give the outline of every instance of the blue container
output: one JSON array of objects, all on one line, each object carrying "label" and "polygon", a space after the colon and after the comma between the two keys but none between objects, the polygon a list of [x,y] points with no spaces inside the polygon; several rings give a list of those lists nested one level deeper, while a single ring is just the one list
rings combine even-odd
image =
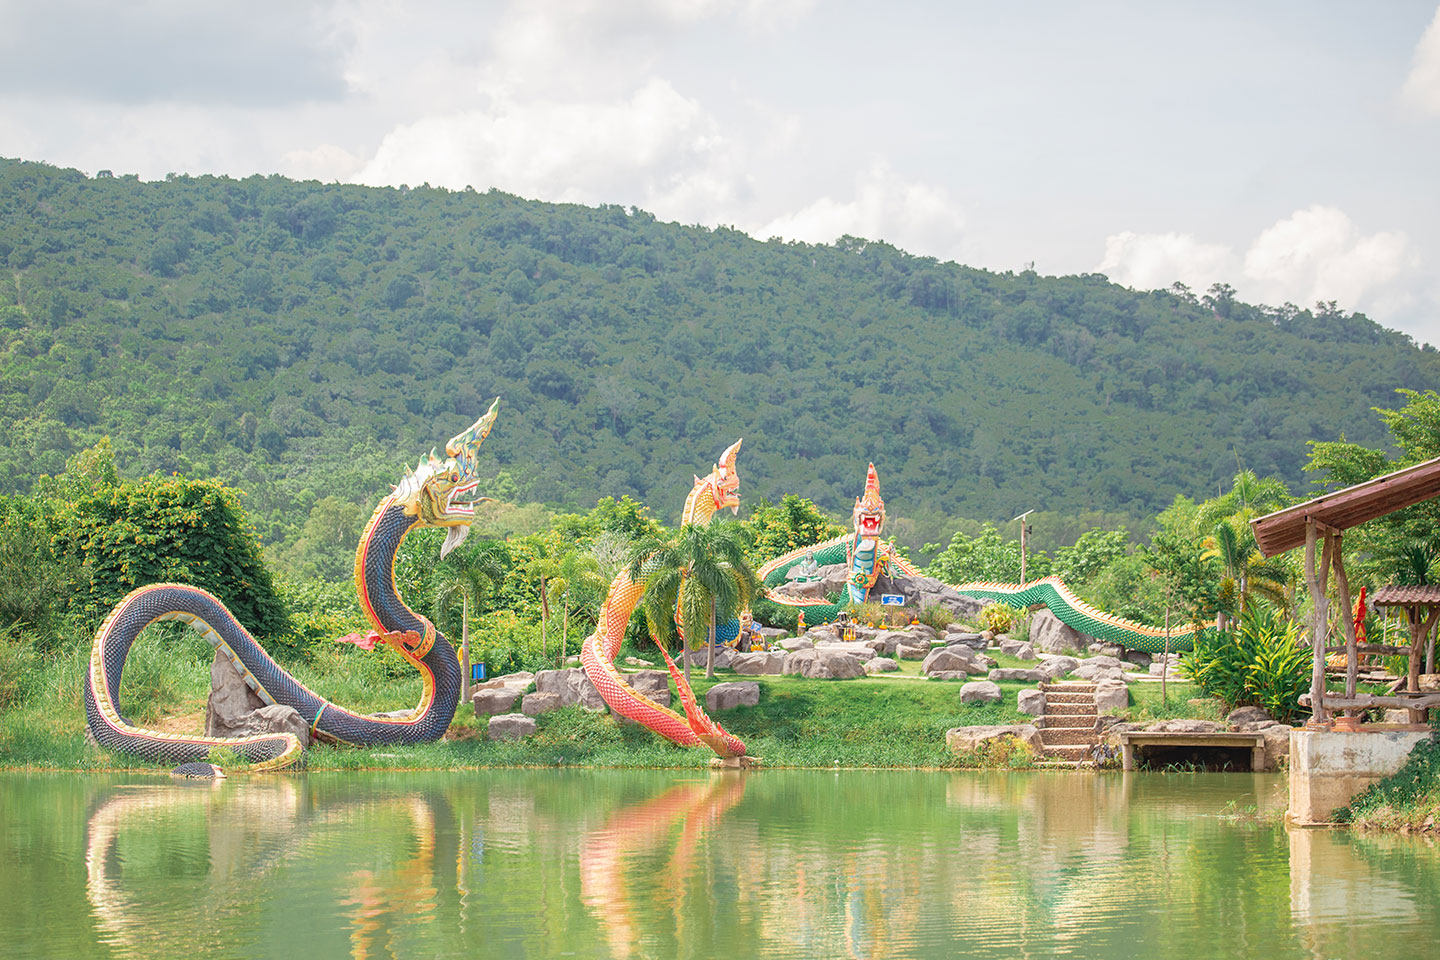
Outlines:
[{"label": "blue container", "polygon": [[479,682],[486,680],[486,669],[484,663],[471,663],[471,678],[472,682]]}]

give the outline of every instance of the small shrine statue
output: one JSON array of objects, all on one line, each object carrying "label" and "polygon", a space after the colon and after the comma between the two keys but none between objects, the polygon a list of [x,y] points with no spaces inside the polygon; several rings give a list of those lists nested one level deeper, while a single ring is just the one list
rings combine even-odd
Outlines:
[{"label": "small shrine statue", "polygon": [[807,551],[804,559],[793,567],[787,574],[787,580],[799,582],[812,582],[819,579],[819,567],[814,557],[813,551]]}]

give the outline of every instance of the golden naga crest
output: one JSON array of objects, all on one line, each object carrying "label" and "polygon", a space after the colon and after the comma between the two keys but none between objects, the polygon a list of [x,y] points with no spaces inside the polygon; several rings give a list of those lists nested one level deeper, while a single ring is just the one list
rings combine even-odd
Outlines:
[{"label": "golden naga crest", "polygon": [[451,528],[440,551],[442,557],[463,542],[474,519],[476,505],[490,500],[486,497],[465,497],[474,491],[481,479],[477,476],[478,450],[495,424],[498,396],[488,410],[469,428],[448,441],[445,448],[447,459],[439,459],[433,451],[400,481],[392,495],[408,515],[416,517],[418,526]]},{"label": "golden naga crest", "polygon": [[872,462],[868,466],[867,479],[863,496],[856,499],[852,519],[856,532],[865,537],[878,537],[883,527],[885,516],[884,500],[880,497],[878,477],[874,466]]},{"label": "golden naga crest", "polygon": [[705,478],[695,477],[694,481],[697,488],[704,488],[711,494],[715,510],[729,507],[733,513],[738,513],[740,503],[739,494],[740,481],[736,468],[736,461],[743,438],[726,449],[712,470]]}]

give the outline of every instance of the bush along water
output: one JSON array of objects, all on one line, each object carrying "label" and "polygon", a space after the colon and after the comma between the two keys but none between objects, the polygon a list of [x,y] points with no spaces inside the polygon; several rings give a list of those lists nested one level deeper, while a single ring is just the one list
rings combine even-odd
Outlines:
[{"label": "bush along water", "polygon": [[1183,667],[1202,693],[1220,700],[1230,707],[1245,705],[1260,706],[1276,719],[1289,720],[1302,712],[1297,698],[1309,688],[1311,667],[1309,650],[1301,643],[1299,624],[1279,617],[1267,606],[1257,603],[1246,608],[1237,629],[1197,635],[1193,653],[1183,661]]}]

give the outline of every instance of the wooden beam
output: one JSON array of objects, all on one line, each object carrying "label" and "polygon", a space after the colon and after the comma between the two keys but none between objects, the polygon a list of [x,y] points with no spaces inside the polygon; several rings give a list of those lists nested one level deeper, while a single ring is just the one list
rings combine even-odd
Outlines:
[{"label": "wooden beam", "polygon": [[[1359,655],[1408,655],[1410,651],[1409,645],[1401,645],[1358,643],[1354,646]],[[1325,648],[1326,654],[1348,652],[1348,644],[1344,646],[1329,646]]]},{"label": "wooden beam", "polygon": [[[1374,695],[1361,693],[1351,697],[1342,697],[1332,694],[1326,697],[1325,703],[1335,709],[1361,709],[1374,708],[1405,709],[1413,711],[1422,711],[1429,708],[1440,708],[1440,694],[1430,694],[1418,697],[1403,697]],[[1310,694],[1304,694],[1299,698],[1301,706],[1310,706],[1311,700]]]}]

